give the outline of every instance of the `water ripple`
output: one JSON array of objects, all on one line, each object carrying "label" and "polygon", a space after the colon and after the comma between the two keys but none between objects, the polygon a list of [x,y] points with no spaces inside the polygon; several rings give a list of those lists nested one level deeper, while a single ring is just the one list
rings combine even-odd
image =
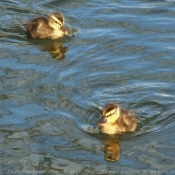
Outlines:
[{"label": "water ripple", "polygon": [[[73,174],[93,170],[96,175],[98,170],[103,170],[109,174],[117,169],[122,171],[117,173],[129,174],[127,171],[139,170],[138,174],[143,174],[143,170],[148,173],[152,170],[174,170],[174,128],[175,123],[174,118],[174,66],[174,30],[174,1],[130,1],[126,0],[118,1],[111,0],[106,3],[100,0],[86,1],[59,1],[55,0],[33,1],[1,1],[0,21],[3,25],[0,28],[0,119],[1,123],[0,134],[0,163],[2,172],[17,170],[32,170],[55,171],[55,174],[62,174],[66,171],[70,174],[71,170],[76,170]],[[114,137],[108,137],[95,133],[89,133],[88,127],[95,127],[102,114],[102,107],[110,101],[114,101],[118,103],[124,108],[132,110],[136,114],[139,124],[137,131],[130,134],[124,134]],[[70,30],[70,36],[57,40],[27,40],[24,27],[30,19],[47,14],[54,11],[60,11],[65,15],[66,25]],[[107,164],[105,158],[109,158],[110,151],[116,155],[115,162]]]}]

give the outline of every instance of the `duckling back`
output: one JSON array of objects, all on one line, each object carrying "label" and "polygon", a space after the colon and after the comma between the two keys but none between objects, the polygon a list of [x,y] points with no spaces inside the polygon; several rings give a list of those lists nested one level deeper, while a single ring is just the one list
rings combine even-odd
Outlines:
[{"label": "duckling back", "polygon": [[49,34],[54,30],[48,25],[48,19],[45,17],[40,17],[35,19],[34,19],[29,22],[26,28],[27,33],[28,37],[37,38],[49,38]]},{"label": "duckling back", "polygon": [[124,109],[121,109],[121,114],[119,118],[116,122],[116,125],[118,125],[118,127],[116,127],[121,129],[118,129],[122,131],[120,132],[131,132],[135,130],[136,130],[137,124],[137,120],[134,114],[131,112]]}]

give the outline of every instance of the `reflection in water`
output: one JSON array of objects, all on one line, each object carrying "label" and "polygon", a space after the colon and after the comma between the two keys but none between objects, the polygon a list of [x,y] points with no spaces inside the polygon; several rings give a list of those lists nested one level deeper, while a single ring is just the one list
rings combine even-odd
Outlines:
[{"label": "reflection in water", "polygon": [[120,158],[120,151],[121,153],[120,149],[121,151],[120,145],[118,140],[106,140],[105,142],[105,146],[100,149],[100,150],[104,152],[104,158],[106,161],[113,162],[118,161]]},{"label": "reflection in water", "polygon": [[[102,139],[104,143],[104,145],[100,150],[104,152],[104,160],[110,162],[114,162],[119,161],[121,153],[121,147],[118,139],[129,136],[129,133],[134,133],[132,132],[126,132],[128,133],[123,132],[118,134],[110,134],[102,133],[99,128],[99,124],[100,125],[102,120],[105,118],[101,116],[103,112],[103,116],[104,116],[104,110],[103,110],[105,107],[105,114],[106,112],[106,106],[104,107],[98,106],[100,105],[93,104],[93,107],[90,108],[88,114],[86,121],[86,123],[96,126],[94,127],[88,126],[87,130],[88,134],[94,134],[98,137],[102,137]],[[141,126],[141,122],[138,117],[137,120],[138,124],[137,126],[137,130],[139,130]],[[114,106],[116,109],[116,105],[112,106],[114,105],[111,106],[112,103],[107,103],[110,104],[110,109],[111,110]],[[91,122],[95,120],[95,124]],[[114,114],[113,111],[112,114]],[[108,111],[110,112],[112,111]]]},{"label": "reflection in water", "polygon": [[[104,148],[103,146],[100,150],[104,152],[104,158],[106,161],[113,162],[118,161],[120,158],[120,154],[121,150],[119,141],[116,136],[117,135],[106,135],[102,134],[104,139]],[[95,134],[99,134],[99,132],[98,128],[96,128],[88,127],[88,132]]]},{"label": "reflection in water", "polygon": [[[103,146],[100,150],[104,152],[104,160],[111,162],[114,162],[119,160],[120,158],[120,151],[121,153],[120,149],[121,150],[119,141],[115,136],[117,135],[106,135],[108,136],[104,138],[104,148]],[[89,127],[88,130],[88,132],[95,134],[99,134],[99,132],[98,128],[93,128]],[[104,136],[104,134],[102,135]],[[114,137],[116,138],[113,138]]]},{"label": "reflection in water", "polygon": [[31,43],[38,46],[39,47],[41,51],[45,51],[50,53],[54,59],[63,59],[65,58],[65,54],[68,50],[68,47],[64,47],[62,42],[57,40],[30,40]]}]

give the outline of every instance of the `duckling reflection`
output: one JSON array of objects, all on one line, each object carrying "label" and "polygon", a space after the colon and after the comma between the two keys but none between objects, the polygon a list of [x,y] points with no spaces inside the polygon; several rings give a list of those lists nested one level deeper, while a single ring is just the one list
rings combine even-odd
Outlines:
[{"label": "duckling reflection", "polygon": [[62,42],[57,40],[41,40],[43,41],[39,40],[30,40],[29,42],[33,45],[35,45],[40,48],[40,50],[45,52],[49,52],[54,59],[63,59],[65,58],[65,54],[68,50],[68,47],[64,47]]},{"label": "duckling reflection", "polygon": [[40,43],[39,47],[40,47],[42,51],[46,51],[50,53],[51,54],[53,58],[57,59],[61,59],[65,58],[65,54],[68,50],[68,47],[63,47],[63,44],[60,42],[56,40],[52,40],[54,41],[49,41]]},{"label": "duckling reflection", "polygon": [[135,115],[130,111],[123,109],[117,104],[113,102],[109,103],[103,108],[103,117],[101,121],[99,123],[99,128],[100,132],[108,134],[118,134],[124,132],[131,132],[136,130],[137,125],[137,121]]},{"label": "duckling reflection", "polygon": [[121,149],[119,141],[118,142],[117,138],[119,135],[122,136],[121,134],[127,132],[132,132],[136,130],[137,126],[137,120],[135,116],[131,111],[123,109],[116,103],[112,102],[109,103],[103,107],[103,117],[99,122],[97,126],[98,127],[92,128],[93,127],[88,127],[87,131],[91,133],[97,134],[101,133],[103,137],[104,140],[105,138],[105,145],[100,150],[104,152],[104,158],[106,161],[113,162],[117,161],[120,159]]},{"label": "duckling reflection", "polygon": [[100,150],[104,152],[104,158],[106,161],[113,162],[118,161],[120,159],[120,155],[121,149],[119,142],[116,140],[108,140],[106,141],[105,142],[105,146],[100,149]]},{"label": "duckling reflection", "polygon": [[49,39],[57,39],[64,36],[64,35],[68,35],[68,31],[66,27],[64,25],[64,17],[61,13],[57,12],[56,13],[52,13],[47,17],[42,16],[32,20],[28,23],[26,27],[27,35],[29,37],[33,38],[37,38],[44,39],[42,38]]}]

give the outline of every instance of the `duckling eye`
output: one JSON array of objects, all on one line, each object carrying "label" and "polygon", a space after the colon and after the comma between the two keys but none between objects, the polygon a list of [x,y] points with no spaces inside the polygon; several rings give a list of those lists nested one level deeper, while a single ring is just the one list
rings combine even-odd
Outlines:
[{"label": "duckling eye", "polygon": [[111,116],[113,114],[110,114],[106,116],[107,118]]},{"label": "duckling eye", "polygon": [[55,23],[56,23],[60,26],[61,26],[56,20]]},{"label": "duckling eye", "polygon": [[56,22],[53,18],[52,20],[61,27],[61,25],[57,20]]}]

